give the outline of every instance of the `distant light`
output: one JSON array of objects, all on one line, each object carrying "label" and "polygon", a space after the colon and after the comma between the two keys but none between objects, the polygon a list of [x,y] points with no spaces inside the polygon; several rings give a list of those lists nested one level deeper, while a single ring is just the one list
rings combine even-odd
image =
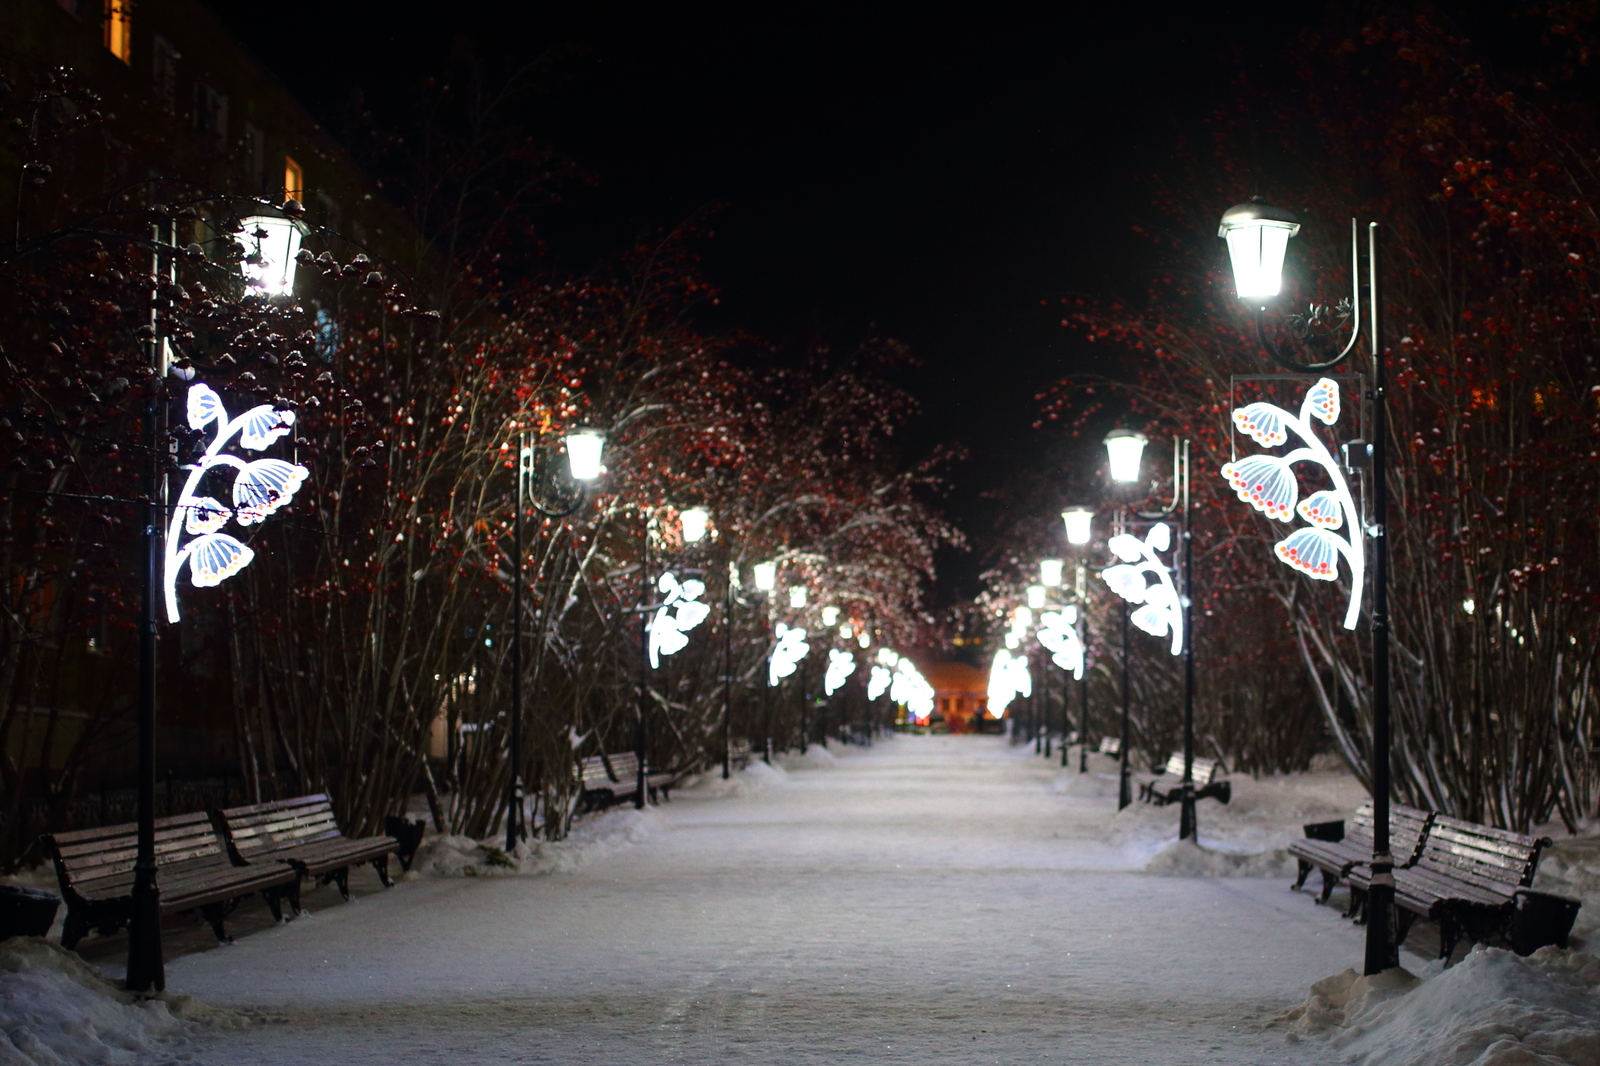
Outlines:
[{"label": "distant light", "polygon": [[756,588],[763,592],[775,591],[777,567],[775,562],[763,562],[755,565],[753,569],[753,577]]},{"label": "distant light", "polygon": [[1258,197],[1251,201],[1231,207],[1222,218],[1218,233],[1226,241],[1235,277],[1237,295],[1243,300],[1276,296],[1281,291],[1282,271],[1288,239],[1298,233],[1300,226],[1291,212],[1274,207]]},{"label": "distant light", "polygon": [[1058,587],[1062,584],[1063,574],[1063,560],[1049,558],[1041,560],[1039,565],[1041,582],[1044,586],[1052,588]]},{"label": "distant light", "polygon": [[241,270],[250,287],[270,295],[281,295],[293,292],[298,253],[306,227],[297,220],[281,215],[254,215],[241,220],[242,231],[233,236],[246,255]]},{"label": "distant light", "polygon": [[847,642],[855,636],[854,631],[851,625],[844,624],[839,627],[839,635],[841,639]]},{"label": "distant light", "polygon": [[1033,613],[1029,606],[1018,606],[1013,613],[1013,628],[1021,630],[1025,630],[1033,625]]},{"label": "distant light", "polygon": [[1125,429],[1115,429],[1108,434],[1104,441],[1108,454],[1111,479],[1118,482],[1134,482],[1139,480],[1142,454],[1147,442],[1145,435],[1136,431]]},{"label": "distant light", "polygon": [[821,614],[823,625],[829,627],[835,626],[838,622],[839,614],[839,610],[836,606],[830,605],[823,608]]},{"label": "distant light", "polygon": [[1032,585],[1027,588],[1026,593],[1027,607],[1034,609],[1041,609],[1046,605],[1047,599],[1046,588],[1042,585]]},{"label": "distant light", "polygon": [[1073,507],[1062,512],[1068,542],[1074,545],[1088,544],[1092,538],[1093,511],[1083,507]]},{"label": "distant light", "polygon": [[856,634],[856,639],[860,648],[864,650],[869,648],[871,644],[871,638],[869,633],[864,629]]},{"label": "distant light", "polygon": [[704,508],[694,507],[683,510],[680,514],[681,531],[683,540],[688,543],[694,543],[700,541],[706,534],[709,521],[709,514]]},{"label": "distant light", "polygon": [[791,609],[801,609],[805,607],[808,599],[806,586],[802,585],[796,585],[790,587],[788,591],[789,601],[789,605]]},{"label": "distant light", "polygon": [[1462,605],[1462,609],[1467,614],[1472,616],[1475,612],[1475,600],[1469,597],[1463,600]]},{"label": "distant light", "polygon": [[586,481],[596,479],[602,471],[601,461],[606,439],[605,432],[593,427],[579,426],[569,431],[565,437],[570,473],[575,480]]}]

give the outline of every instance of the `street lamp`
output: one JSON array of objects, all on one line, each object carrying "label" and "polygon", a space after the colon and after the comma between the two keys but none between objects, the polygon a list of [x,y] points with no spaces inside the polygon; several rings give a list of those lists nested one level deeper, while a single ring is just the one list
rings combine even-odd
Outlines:
[{"label": "street lamp", "polygon": [[268,295],[292,294],[298,256],[303,237],[309,231],[303,223],[279,209],[263,204],[264,210],[241,220],[241,230],[233,236],[244,254],[241,270],[250,288]]},{"label": "street lamp", "polygon": [[687,543],[698,543],[706,534],[709,523],[709,514],[704,508],[692,507],[680,512],[680,524],[682,539]]},{"label": "street lamp", "polygon": [[1093,511],[1082,506],[1066,509],[1062,513],[1068,543],[1077,546],[1081,546],[1089,543],[1092,538]]},{"label": "street lamp", "polygon": [[777,563],[773,562],[756,563],[753,569],[753,575],[754,583],[758,591],[765,592],[773,592],[776,588]]},{"label": "street lamp", "polygon": [[[1390,808],[1390,718],[1386,454],[1387,432],[1385,366],[1381,316],[1379,225],[1367,224],[1367,334],[1372,367],[1371,522],[1367,528],[1372,544],[1371,642],[1373,669],[1373,738],[1372,743],[1373,849],[1364,971],[1370,975],[1398,965],[1394,906],[1393,859],[1389,852]],[[1309,363],[1291,359],[1265,334],[1262,299],[1278,294],[1288,239],[1300,230],[1295,216],[1258,198],[1225,212],[1218,232],[1227,242],[1239,297],[1250,303],[1262,349],[1281,367],[1303,375],[1331,369],[1349,358],[1362,334],[1362,295],[1358,222],[1351,219],[1351,301],[1334,312],[1350,329],[1349,340],[1337,355]],[[1296,510],[1316,528],[1297,530],[1275,547],[1279,558],[1314,577],[1329,581],[1337,577],[1337,558],[1343,554],[1352,569],[1352,591],[1344,627],[1354,629],[1360,596],[1361,516],[1344,488],[1334,508],[1310,496]],[[1338,417],[1338,391],[1334,380],[1323,377],[1307,394],[1296,432],[1309,446],[1315,440],[1309,428],[1312,415],[1330,426]],[[1260,443],[1274,446],[1285,442],[1281,426],[1267,427],[1255,415],[1288,414],[1270,405],[1252,405],[1234,412],[1234,422]],[[1315,305],[1294,325],[1303,347],[1313,347],[1307,326],[1327,313]],[[1314,457],[1343,489],[1342,475],[1330,456],[1317,453]],[[1346,454],[1363,459],[1365,447],[1351,446]],[[1329,531],[1347,524],[1348,541]],[[1286,468],[1290,457],[1266,457]],[[1311,560],[1309,550],[1316,549],[1322,558]],[[1317,442],[1309,451],[1327,451]]]},{"label": "street lamp", "polygon": [[1112,480],[1121,483],[1130,483],[1139,479],[1143,453],[1147,443],[1145,435],[1139,432],[1123,428],[1111,430],[1104,440],[1108,455],[1110,476]]},{"label": "street lamp", "polygon": [[1062,559],[1048,558],[1040,561],[1039,565],[1040,575],[1040,583],[1047,588],[1059,588],[1062,583],[1064,565]]},{"label": "street lamp", "polygon": [[518,432],[513,523],[511,675],[511,706],[509,748],[511,771],[507,795],[506,848],[509,853],[526,834],[522,821],[523,814],[521,728],[523,715],[522,675],[523,559],[523,515],[528,505],[547,517],[560,518],[573,514],[587,501],[586,484],[598,477],[605,440],[605,432],[591,427],[576,427],[565,434],[569,476],[578,484],[572,500],[550,504],[539,502],[530,491],[530,482],[538,476],[537,463],[540,451],[530,443],[527,432]]}]

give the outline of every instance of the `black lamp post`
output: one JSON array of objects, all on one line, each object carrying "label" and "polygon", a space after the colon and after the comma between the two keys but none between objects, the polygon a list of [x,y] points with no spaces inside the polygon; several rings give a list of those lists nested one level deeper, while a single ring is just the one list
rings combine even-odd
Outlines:
[{"label": "black lamp post", "polygon": [[[1390,717],[1386,455],[1387,433],[1385,362],[1381,325],[1380,252],[1379,225],[1375,221],[1367,225],[1367,276],[1368,344],[1372,370],[1371,514],[1372,572],[1371,644],[1373,664],[1372,794],[1374,823],[1364,973],[1375,974],[1399,964],[1394,909],[1393,859],[1389,852],[1390,810]],[[1229,209],[1220,221],[1219,234],[1227,243],[1239,298],[1250,303],[1261,348],[1284,369],[1310,375],[1333,369],[1351,356],[1362,334],[1362,301],[1358,223],[1351,219],[1351,260],[1352,300],[1332,313],[1351,328],[1349,340],[1337,355],[1305,363],[1288,357],[1268,336],[1264,324],[1265,302],[1279,294],[1288,240],[1301,229],[1295,215],[1257,198]],[[1307,314],[1289,319],[1290,331],[1308,351],[1314,349],[1313,328],[1329,315],[1327,309],[1313,306]],[[1360,515],[1349,515],[1350,522],[1359,522]]]}]

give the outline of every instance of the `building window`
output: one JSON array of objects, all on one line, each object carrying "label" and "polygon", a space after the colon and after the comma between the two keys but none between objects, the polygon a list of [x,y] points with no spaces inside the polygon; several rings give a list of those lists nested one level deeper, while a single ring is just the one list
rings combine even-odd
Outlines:
[{"label": "building window", "polygon": [[155,94],[159,102],[169,111],[175,110],[178,75],[179,52],[164,38],[158,35],[152,38],[152,73]]},{"label": "building window", "polygon": [[284,200],[293,199],[303,203],[305,196],[303,168],[291,157],[284,156]]},{"label": "building window", "polygon": [[196,82],[195,125],[213,146],[224,151],[227,146],[228,97],[211,86]]},{"label": "building window", "polygon": [[131,17],[132,0],[105,0],[105,15],[104,34],[105,46],[113,55],[126,64],[131,64],[132,48]]},{"label": "building window", "polygon": [[266,144],[264,132],[252,123],[245,123],[243,135],[244,163],[247,190],[250,195],[263,195],[264,176],[266,162]]}]

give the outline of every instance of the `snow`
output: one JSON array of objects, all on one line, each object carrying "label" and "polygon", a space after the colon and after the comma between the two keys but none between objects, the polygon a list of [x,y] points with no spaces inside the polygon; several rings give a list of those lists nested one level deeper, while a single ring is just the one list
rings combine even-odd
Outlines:
[{"label": "snow", "polygon": [[[412,873],[392,889],[168,962],[169,989],[201,995],[227,1018],[273,1016],[268,1024],[226,1027],[176,1019],[139,1039],[175,1042],[197,1066],[330,1063],[833,1063],[851,1058],[885,1063],[1262,1064],[1534,1063],[1600,1066],[1595,1054],[1596,963],[1583,953],[1547,951],[1526,961],[1501,951],[1477,951],[1448,971],[1406,951],[1407,975],[1323,977],[1360,960],[1364,931],[1288,887],[1282,850],[1306,822],[1344,816],[1364,799],[1354,780],[1334,771],[1257,780],[1237,776],[1231,805],[1199,804],[1200,844],[1176,842],[1177,807],[1116,809],[1115,762],[1093,755],[1090,774],[1036,756],[997,737],[914,736],[758,761],[726,781],[712,771],[645,812],[625,807],[580,819],[566,842],[524,846],[511,855],[465,838],[429,838]],[[1575,846],[1551,876],[1567,886],[1592,875]],[[65,1062],[121,1061],[87,1047],[60,1053]],[[147,1012],[100,988],[106,1009]]]},{"label": "snow", "polygon": [[1433,962],[1418,977],[1400,968],[1367,978],[1351,969],[1317,983],[1305,1002],[1287,1015],[1292,1034],[1328,1033],[1328,1045],[1340,1052],[1340,1061],[1368,1066],[1597,1066],[1600,1062],[1600,959],[1586,953],[1549,947],[1525,959],[1501,949],[1479,947],[1449,969]]},{"label": "snow", "polygon": [[177,1047],[210,1028],[241,1026],[252,1020],[249,1014],[206,1008],[188,996],[167,994],[144,1001],[118,989],[76,955],[40,938],[16,938],[0,943],[0,1066],[57,1066],[80,1063],[114,1064],[148,1062],[152,1056],[169,1057]]}]

